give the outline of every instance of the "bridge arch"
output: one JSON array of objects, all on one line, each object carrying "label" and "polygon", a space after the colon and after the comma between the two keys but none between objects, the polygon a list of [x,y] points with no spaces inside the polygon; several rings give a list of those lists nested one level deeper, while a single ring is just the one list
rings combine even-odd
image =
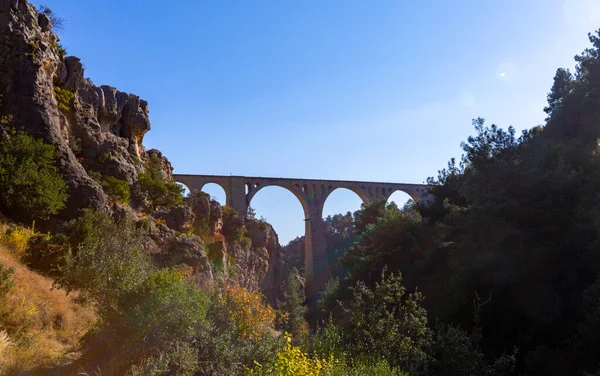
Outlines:
[{"label": "bridge arch", "polygon": [[281,184],[274,184],[276,183],[255,186],[250,183],[246,183],[247,188],[248,190],[248,186],[253,186],[247,191],[246,198],[246,202],[248,206],[250,205],[252,200],[256,194],[264,188],[269,187],[277,187],[282,188],[290,192],[297,198],[301,205],[305,215],[306,219],[310,213],[309,208],[309,204],[306,196],[303,191],[298,191],[298,189],[295,189],[293,185]]},{"label": "bridge arch", "polygon": [[210,195],[210,197],[216,199],[221,205],[226,205],[229,196],[227,190],[221,184],[209,182],[202,187],[202,191]]},{"label": "bridge arch", "polygon": [[[361,204],[369,201],[364,193],[361,190],[344,187],[336,187],[325,195],[322,210],[321,216],[324,217],[341,213],[353,212],[361,208]],[[343,208],[336,205],[335,201],[336,197],[339,198],[343,197],[346,200]],[[349,205],[345,204],[349,203]]]},{"label": "bridge arch", "polygon": [[414,201],[412,202],[417,202],[414,197],[409,194],[403,190],[397,189],[387,196],[387,202],[388,204],[392,202],[394,202],[400,209],[410,200]]}]

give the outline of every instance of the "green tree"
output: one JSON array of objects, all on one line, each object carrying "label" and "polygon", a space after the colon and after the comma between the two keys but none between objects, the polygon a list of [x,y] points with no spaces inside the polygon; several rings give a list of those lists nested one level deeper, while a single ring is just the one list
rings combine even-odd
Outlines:
[{"label": "green tree", "polygon": [[183,198],[184,188],[173,181],[169,181],[163,177],[162,165],[162,161],[159,155],[151,152],[149,155],[149,160],[146,166],[146,172],[139,174],[139,183],[141,190],[148,198],[151,210],[155,210],[159,207],[171,208],[184,203]]},{"label": "green tree", "polygon": [[24,221],[28,221],[39,218],[46,219],[57,213],[63,208],[68,197],[66,183],[56,166],[58,153],[54,147],[30,136],[23,131],[7,128],[4,133],[0,134],[0,210],[9,217]]},{"label": "green tree", "polygon": [[380,280],[372,290],[360,281],[353,288],[353,297],[348,308],[348,324],[343,326],[350,356],[386,360],[393,367],[399,366],[403,371],[416,372],[426,366],[426,351],[431,341],[431,333],[427,325],[427,313],[422,306],[423,296],[418,292],[407,294],[406,289],[402,284],[402,276],[392,274],[387,278],[383,272]]},{"label": "green tree", "polygon": [[306,300],[304,288],[300,282],[300,277],[297,269],[293,268],[291,272],[287,276],[283,286],[283,291],[284,301],[279,303],[280,309],[289,314],[288,319],[284,327],[285,330],[292,335],[292,339],[299,343],[307,333],[307,324],[305,318],[307,310],[304,304],[305,300]]},{"label": "green tree", "polygon": [[131,193],[130,188],[126,181],[118,179],[112,176],[110,176],[102,181],[102,186],[105,192],[111,197],[124,203],[128,203]]}]

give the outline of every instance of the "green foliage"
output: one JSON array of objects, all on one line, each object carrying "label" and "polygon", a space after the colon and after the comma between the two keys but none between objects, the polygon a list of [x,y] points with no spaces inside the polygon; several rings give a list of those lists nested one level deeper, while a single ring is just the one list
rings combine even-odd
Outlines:
[{"label": "green foliage", "polygon": [[[427,179],[436,201],[429,205],[416,205],[412,214],[382,202],[367,205],[355,215],[355,226],[360,239],[344,256],[341,267],[349,272],[334,292],[323,300],[323,315],[332,312],[338,323],[349,317],[334,304],[338,299],[346,308],[355,298],[351,287],[360,282],[373,292],[381,279],[376,275],[385,265],[393,273],[402,273],[406,287],[411,291],[417,288],[428,298],[424,304],[430,318],[440,321],[429,352],[434,360],[429,363],[429,374],[455,374],[494,375],[515,374],[573,375],[597,372],[600,361],[600,315],[597,279],[600,274],[600,211],[597,192],[600,185],[600,130],[598,126],[600,99],[600,35],[599,31],[590,36],[591,47],[576,57],[577,64],[574,75],[565,69],[559,69],[548,97],[547,120],[545,127],[535,127],[518,135],[513,128],[503,129],[495,125],[487,125],[481,117],[473,120],[475,131],[462,145],[464,154],[460,160],[452,159],[436,178]],[[344,344],[355,340],[372,353],[384,354],[375,341],[362,345],[364,333],[349,333],[344,324]],[[471,299],[475,293],[492,298],[482,308],[477,323],[471,323]],[[366,327],[373,338],[386,338],[379,323],[370,323]],[[362,320],[359,310],[350,305],[352,314]],[[368,313],[376,318],[385,315]],[[518,343],[518,352],[511,352]]]},{"label": "green foliage", "polygon": [[121,180],[116,178],[112,176],[108,176],[102,183],[102,186],[105,192],[111,197],[124,203],[128,203],[131,193],[130,188],[126,181]]},{"label": "green foliage", "polygon": [[88,176],[97,182],[101,184],[102,184],[103,178],[102,174],[98,171],[91,170],[87,170],[87,172]]},{"label": "green foliage", "polygon": [[60,233],[54,235],[48,234],[37,234],[30,239],[25,253],[21,258],[29,267],[42,273],[55,278],[59,276],[59,268],[63,265],[64,257],[69,253],[69,244],[68,239],[64,234]]},{"label": "green foliage", "polygon": [[42,140],[36,140],[24,132],[8,128],[4,134],[0,135],[0,208],[2,212],[12,218],[24,221],[29,221],[36,218],[45,219],[62,209],[68,197],[66,183],[55,165],[59,154],[52,145],[45,144]]},{"label": "green foliage", "polygon": [[107,162],[110,158],[110,154],[109,152],[105,152],[98,157],[98,161],[101,163],[103,163]]},{"label": "green foliage", "polygon": [[[174,270],[154,270],[142,248],[143,240],[133,221],[126,218],[116,224],[106,213],[86,210],[80,218],[68,224],[66,228],[73,251],[67,253],[56,283],[69,291],[77,289],[84,300],[94,302],[101,316],[101,324],[85,338],[83,360],[101,351],[103,365],[121,374],[130,373],[142,375],[164,373],[188,375],[239,374],[245,365],[250,366],[254,359],[263,362],[273,358],[279,347],[278,341],[272,337],[267,328],[257,328],[249,338],[239,326],[239,317],[247,317],[252,320],[261,315],[246,315],[244,309],[250,309],[247,300],[241,299],[237,306],[228,303],[226,290],[204,290],[185,280],[183,275]],[[255,300],[255,308],[263,303],[261,299]]]},{"label": "green foliage", "polygon": [[140,365],[133,365],[130,373],[134,376],[161,376],[165,374],[183,376],[190,376],[195,375],[199,368],[198,361],[197,350],[187,342],[177,341],[170,344],[168,348],[157,351],[149,357],[143,360]]},{"label": "green foliage", "polygon": [[232,216],[239,217],[239,213],[234,209],[229,206],[226,205],[222,207],[222,209],[223,217],[227,217]]},{"label": "green foliage", "polygon": [[332,376],[362,376],[366,375],[373,376],[408,376],[408,374],[403,372],[398,368],[393,368],[384,360],[379,360],[374,362],[356,361],[358,362],[348,362],[348,364],[339,364],[333,367]]},{"label": "green foliage", "polygon": [[392,274],[387,278],[382,272],[381,281],[375,284],[374,289],[370,289],[363,282],[358,282],[353,289],[353,298],[349,307],[349,321],[348,326],[344,328],[344,335],[348,337],[349,351],[351,356],[367,355],[386,360],[393,366],[399,366],[403,369],[415,372],[424,366],[426,361],[426,350],[431,340],[431,333],[427,326],[427,313],[422,307],[423,298],[419,292],[406,295],[406,289],[402,284],[401,276]]},{"label": "green foliage", "polygon": [[52,46],[56,51],[56,52],[61,59],[65,57],[67,54],[68,53],[66,49],[59,43],[57,41],[51,40],[50,42]]},{"label": "green foliage", "polygon": [[296,341],[303,340],[308,333],[308,326],[305,319],[307,308],[303,305],[306,299],[305,295],[304,288],[300,282],[298,272],[295,268],[290,272],[284,281],[283,290],[284,302],[279,302],[278,307],[289,315],[287,321],[283,327],[285,331],[289,332]]},{"label": "green foliage", "polygon": [[0,265],[0,302],[7,296],[10,291],[14,286],[14,272],[15,272],[14,268],[8,268],[1,264]]},{"label": "green foliage", "polygon": [[112,218],[103,212],[94,212],[86,209],[81,217],[69,223],[68,228],[70,239],[75,248],[65,256],[64,266],[60,268],[61,276],[57,280],[57,284],[69,291],[77,289],[81,294],[81,298],[97,301],[102,309],[114,309],[114,305],[119,297],[124,293],[134,290],[139,282],[145,279],[151,269],[149,259],[143,251],[141,246],[142,242],[140,233],[131,219],[126,218],[118,223],[113,222]]},{"label": "green foliage", "polygon": [[162,270],[151,273],[137,288],[122,295],[119,300],[119,304],[128,319],[129,329],[154,342],[160,347],[166,346],[174,339],[184,342],[190,342],[197,333],[189,330],[205,324],[207,308],[209,300],[206,294],[192,285],[184,283],[182,275],[172,270]]},{"label": "green foliage", "polygon": [[162,174],[162,161],[156,153],[150,153],[150,157],[146,167],[146,171],[139,175],[139,182],[142,193],[146,195],[149,201],[150,209],[154,210],[159,207],[170,208],[183,204],[183,196],[184,188],[172,181],[166,181]]},{"label": "green foliage", "polygon": [[76,137],[72,134],[69,134],[69,146],[71,150],[75,156],[79,156],[81,154],[82,150],[82,143],[81,139]]},{"label": "green foliage", "polygon": [[332,315],[330,315],[326,325],[318,326],[311,339],[311,345],[314,352],[322,357],[328,357],[333,354],[335,358],[340,359],[346,357],[346,346],[343,334],[339,328],[334,323]]},{"label": "green foliage", "polygon": [[[345,214],[339,214],[325,218],[324,221],[325,229],[324,234],[329,262],[334,277],[343,278],[346,274],[346,270],[339,265],[347,250],[356,242],[358,238],[355,234],[355,223],[352,213],[349,212]],[[304,237],[302,236],[293,240],[282,249],[282,257],[284,274],[289,273],[293,267],[302,272],[304,269],[304,249],[305,251]]]},{"label": "green foliage", "polygon": [[56,100],[57,100],[59,109],[65,112],[68,112],[74,99],[75,95],[74,93],[67,89],[62,88],[58,86],[54,86],[54,92]]}]

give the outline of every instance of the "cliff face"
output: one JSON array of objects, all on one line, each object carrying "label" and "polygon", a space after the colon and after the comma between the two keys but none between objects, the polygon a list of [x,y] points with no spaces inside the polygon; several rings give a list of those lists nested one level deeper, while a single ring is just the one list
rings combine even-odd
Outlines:
[{"label": "cliff face", "polygon": [[281,294],[281,288],[283,281],[283,274],[281,268],[281,247],[276,233],[271,225],[265,222],[251,218],[241,218],[229,208],[222,206],[206,194],[202,193],[188,199],[195,216],[194,226],[197,233],[202,234],[206,245],[208,258],[213,266],[229,278],[233,279],[244,287],[251,289],[261,289],[271,305],[276,306],[278,299],[282,299]]},{"label": "cliff face", "polygon": [[[60,155],[58,166],[68,185],[70,196],[65,208],[54,220],[67,220],[77,216],[80,209],[89,208],[108,211],[116,218],[128,215],[145,224],[148,230],[147,248],[158,266],[188,266],[199,279],[213,278],[213,268],[222,268],[226,276],[235,274],[237,279],[249,287],[258,287],[263,280],[278,281],[275,277],[279,260],[279,246],[276,235],[271,228],[253,226],[252,221],[223,215],[223,209],[210,202],[192,203],[194,210],[187,205],[170,208],[151,208],[146,197],[141,190],[139,176],[147,170],[149,160],[152,155],[160,160],[160,173],[166,181],[172,181],[172,165],[156,150],[145,151],[142,138],[150,129],[148,103],[135,95],[122,92],[113,87],[95,85],[84,76],[83,65],[78,57],[66,57],[48,16],[40,13],[25,0],[0,0],[0,116],[12,116],[12,125],[55,146]],[[127,203],[118,203],[105,194],[98,177],[110,177],[125,181],[131,190],[131,197]],[[194,224],[205,219],[214,225],[206,240],[189,231]],[[240,234],[250,230],[249,241],[241,242],[221,235],[224,223],[233,231]],[[271,286],[264,289],[271,295],[271,302],[276,299]],[[224,238],[220,247],[218,243],[219,237]],[[222,263],[215,262],[220,256]]]}]

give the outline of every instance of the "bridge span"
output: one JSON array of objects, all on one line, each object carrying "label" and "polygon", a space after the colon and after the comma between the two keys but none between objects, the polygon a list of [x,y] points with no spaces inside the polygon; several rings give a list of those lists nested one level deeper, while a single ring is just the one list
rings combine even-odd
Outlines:
[{"label": "bridge span", "polygon": [[387,199],[398,190],[406,193],[416,202],[426,202],[432,199],[427,185],[417,184],[332,180],[233,176],[205,175],[173,174],[174,180],[188,188],[190,192],[201,191],[205,184],[215,183],[222,187],[226,194],[226,204],[234,209],[242,216],[246,216],[251,201],[258,191],[267,186],[276,186],[284,188],[291,192],[300,202],[303,208],[305,216],[305,271],[307,295],[309,302],[315,299],[319,290],[326,282],[329,276],[329,269],[327,253],[327,245],[324,237],[323,206],[330,193],[339,188],[346,188],[357,194],[364,202],[376,200],[381,197]]}]

